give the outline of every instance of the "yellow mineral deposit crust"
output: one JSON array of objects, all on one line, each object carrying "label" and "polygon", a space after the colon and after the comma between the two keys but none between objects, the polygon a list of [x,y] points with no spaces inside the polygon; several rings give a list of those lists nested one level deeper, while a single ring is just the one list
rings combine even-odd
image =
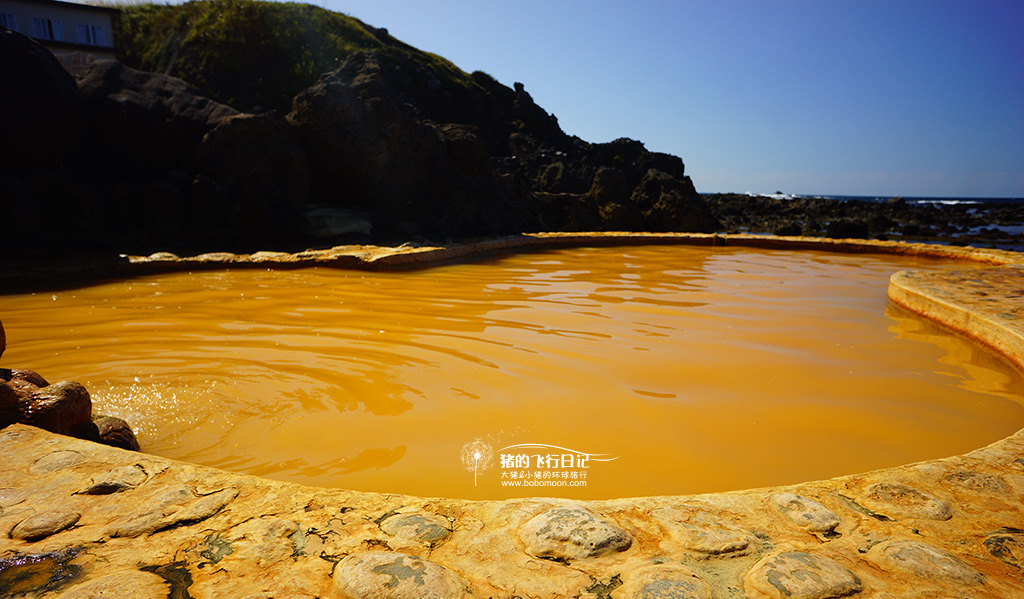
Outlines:
[{"label": "yellow mineral deposit crust", "polygon": [[[953,597],[1024,598],[1024,431],[964,455],[792,486],[713,494],[588,501],[540,498],[472,502],[314,488],[241,475],[63,437],[20,424],[0,430],[0,597],[272,598],[555,598],[812,598],[851,597],[903,599]],[[994,267],[949,273],[901,272],[892,277],[888,296],[897,304],[987,344],[1023,367],[1024,262],[1013,252],[894,243],[771,237],[603,234],[599,235],[530,235],[444,248],[347,247],[298,253],[214,254],[183,258],[167,254],[125,258],[84,271],[65,266],[55,272],[24,265],[3,280],[39,283],[47,278],[106,276],[227,265],[326,265],[368,268],[404,268],[459,259],[484,252],[601,244],[677,243],[938,256],[990,264]]]}]

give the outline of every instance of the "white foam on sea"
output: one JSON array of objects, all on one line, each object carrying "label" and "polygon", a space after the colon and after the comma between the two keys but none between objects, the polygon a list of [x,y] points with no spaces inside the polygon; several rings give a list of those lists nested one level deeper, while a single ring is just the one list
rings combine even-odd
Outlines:
[{"label": "white foam on sea", "polygon": [[916,203],[921,204],[955,205],[965,204],[966,205],[975,205],[983,203],[977,200],[955,199],[925,199],[916,201]]},{"label": "white foam on sea", "polygon": [[790,200],[795,199],[801,197],[794,194],[788,194],[780,192],[772,193],[755,193],[747,190],[746,195],[752,197],[765,197],[778,200]]}]

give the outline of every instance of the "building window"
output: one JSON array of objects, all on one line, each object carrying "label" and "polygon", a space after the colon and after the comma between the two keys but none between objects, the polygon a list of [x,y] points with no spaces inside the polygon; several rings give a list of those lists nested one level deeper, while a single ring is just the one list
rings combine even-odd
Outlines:
[{"label": "building window", "polygon": [[63,41],[62,23],[60,21],[44,18],[33,18],[33,37],[40,39],[45,39],[59,41]]},{"label": "building window", "polygon": [[16,24],[15,15],[8,13],[0,13],[0,26],[2,26],[13,31],[16,31]]},{"label": "building window", "polygon": [[91,45],[104,46],[105,44],[104,30],[102,26],[89,25],[77,24],[78,43]]}]

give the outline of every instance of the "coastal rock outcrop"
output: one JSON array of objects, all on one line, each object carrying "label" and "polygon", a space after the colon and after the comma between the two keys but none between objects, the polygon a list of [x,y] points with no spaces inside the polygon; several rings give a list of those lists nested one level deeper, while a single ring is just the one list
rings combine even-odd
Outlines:
[{"label": "coastal rock outcrop", "polygon": [[623,138],[604,144],[591,144],[565,134],[554,117],[535,104],[520,82],[512,91],[483,73],[473,73],[472,84],[457,84],[430,65],[399,53],[359,52],[350,56],[338,70],[324,75],[317,84],[296,96],[288,120],[297,128],[311,161],[315,194],[335,206],[368,210],[373,216],[375,231],[454,237],[537,231],[633,230],[711,232],[718,224],[688,178],[680,158],[647,151],[640,142]]},{"label": "coastal rock outcrop", "polygon": [[655,168],[650,168],[632,193],[631,202],[640,209],[646,229],[655,232],[683,231],[708,233],[716,230],[719,224],[710,211],[704,200],[699,196],[688,178],[680,179]]},{"label": "coastal rock outcrop", "polygon": [[226,117],[204,136],[192,155],[192,172],[206,184],[206,193],[197,198],[198,212],[208,217],[210,222],[221,224],[227,222],[235,234],[241,237],[267,237],[283,229],[296,230],[301,222],[300,214],[307,204],[310,193],[310,172],[305,150],[296,133],[282,116],[272,112],[258,115],[240,114]]},{"label": "coastal rock outcrop", "polygon": [[73,77],[67,73],[49,50],[20,33],[0,27],[0,89],[4,90],[0,97],[0,115],[4,115],[3,141],[0,145],[0,163],[21,168],[59,164],[79,145],[84,125],[84,106]]},{"label": "coastal rock outcrop", "polygon": [[378,53],[362,52],[350,56],[338,70],[323,76],[317,84],[296,96],[288,120],[296,127],[309,156],[314,175],[314,185],[321,196],[333,196],[333,205],[359,206],[374,214],[374,229],[425,233],[432,235],[462,235],[508,233],[517,230],[515,216],[503,199],[495,172],[487,164],[485,147],[474,126],[459,124],[438,124],[421,116],[422,111],[432,109],[432,102],[410,103],[401,83],[422,74],[417,64]]},{"label": "coastal rock outcrop", "polygon": [[1018,247],[1024,246],[1024,235],[1019,232],[1024,219],[1024,202],[910,202],[900,197],[874,201],[847,198],[803,197],[782,198],[739,194],[711,194],[705,197],[712,212],[721,222],[718,231],[731,232],[771,233],[788,236],[800,235],[845,238],[935,242],[982,247],[992,245]]},{"label": "coastal rock outcrop", "polygon": [[[379,30],[337,14],[310,8],[351,38],[337,59],[316,68],[336,67],[307,88],[311,72],[296,78],[277,73],[278,85],[228,76],[224,73],[267,72],[257,55],[189,50],[187,69],[170,56],[158,70],[190,77],[216,99],[199,94],[190,82],[169,75],[142,71],[113,60],[93,63],[75,84],[43,47],[30,40],[5,35],[3,75],[12,81],[12,89],[28,90],[51,103],[8,94],[0,111],[17,124],[38,105],[49,123],[71,114],[60,129],[67,163],[53,162],[53,139],[48,139],[38,171],[0,168],[0,218],[14,225],[0,245],[20,251],[29,242],[45,251],[100,249],[132,252],[192,248],[250,250],[276,244],[285,249],[326,238],[376,242],[440,240],[546,231],[712,231],[717,225],[677,157],[649,151],[640,142],[625,138],[595,145],[564,133],[556,117],[539,106],[521,82],[508,87],[482,71],[467,74],[445,60],[402,43]],[[290,7],[268,5],[255,14],[242,10],[219,11],[217,18],[250,25]],[[161,35],[176,19],[149,22],[150,13],[133,15],[128,25],[140,36]],[[298,90],[285,119],[250,102],[274,95],[274,105]],[[257,114],[242,114],[227,104],[241,100]],[[150,63],[128,51],[123,60],[137,66]],[[31,74],[10,66],[40,62]],[[26,143],[40,139],[35,125],[26,139]],[[206,46],[205,37],[189,43]]]},{"label": "coastal rock outcrop", "polygon": [[132,69],[116,61],[96,61],[84,73],[77,83],[88,113],[88,136],[92,144],[102,147],[108,160],[112,151],[127,164],[152,168],[159,172],[179,163],[222,118],[238,114],[238,110],[198,95],[190,84],[174,77]]}]

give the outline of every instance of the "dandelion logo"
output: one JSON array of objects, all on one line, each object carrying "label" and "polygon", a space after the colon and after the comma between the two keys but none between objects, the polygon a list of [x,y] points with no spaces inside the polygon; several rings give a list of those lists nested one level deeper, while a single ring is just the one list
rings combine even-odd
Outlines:
[{"label": "dandelion logo", "polygon": [[478,439],[464,445],[461,452],[461,461],[464,467],[474,473],[474,487],[477,483],[477,474],[491,467],[493,460],[493,450],[491,446],[479,439]]}]

